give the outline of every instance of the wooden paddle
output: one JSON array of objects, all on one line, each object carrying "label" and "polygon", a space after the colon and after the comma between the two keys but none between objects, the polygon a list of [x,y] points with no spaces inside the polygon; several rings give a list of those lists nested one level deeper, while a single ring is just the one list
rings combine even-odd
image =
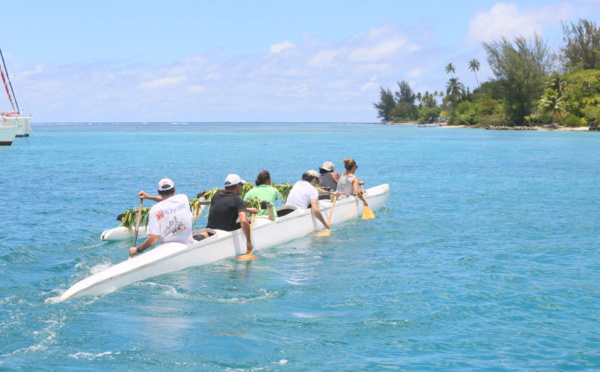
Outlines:
[{"label": "wooden paddle", "polygon": [[[257,259],[259,257],[251,253],[244,254],[237,257],[238,261],[245,261]],[[255,220],[255,214],[252,214],[250,225],[250,241],[252,241],[252,237],[254,218]]]},{"label": "wooden paddle", "polygon": [[[329,215],[328,220],[328,224],[330,224],[330,223],[335,205],[337,200],[337,195],[335,195],[333,200],[331,209]],[[331,233],[329,228],[327,228],[317,233],[316,236],[320,237],[329,236]]]},{"label": "wooden paddle", "polygon": [[[365,220],[371,219],[375,218],[375,216],[371,209],[369,207],[365,206],[362,218]],[[363,193],[363,197],[366,201],[366,194],[364,190],[364,186],[362,184],[361,187]]]},{"label": "wooden paddle", "polygon": [[143,199],[140,199],[140,204],[138,212],[137,220],[135,229],[134,236],[133,247],[136,247],[136,245],[139,229],[142,211],[143,203]]}]

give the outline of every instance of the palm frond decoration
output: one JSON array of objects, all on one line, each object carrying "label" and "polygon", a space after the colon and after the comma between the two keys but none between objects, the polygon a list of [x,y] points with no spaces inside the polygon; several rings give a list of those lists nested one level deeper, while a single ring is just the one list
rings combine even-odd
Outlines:
[{"label": "palm frond decoration", "polygon": [[246,193],[254,188],[254,185],[251,183],[248,182],[243,185],[242,190],[241,198],[243,199]]},{"label": "palm frond decoration", "polygon": [[282,183],[278,185],[274,184],[272,185],[277,191],[284,205],[286,202],[293,185],[289,183]]},{"label": "palm frond decoration", "polygon": [[261,208],[261,201],[257,196],[246,201],[246,206],[250,208],[255,208],[259,210],[260,212]]},{"label": "palm frond decoration", "polygon": [[201,202],[207,200],[203,197],[200,197],[195,199],[189,200],[189,203],[190,209],[195,219],[195,223],[198,220],[201,209],[200,201]]},{"label": "palm frond decoration", "polygon": [[[121,222],[121,226],[123,226],[128,229],[130,229],[136,225],[137,219],[137,214],[138,210],[130,209],[124,212]],[[140,226],[147,226],[148,220],[148,215],[151,208],[147,206],[146,208],[142,208]]]}]

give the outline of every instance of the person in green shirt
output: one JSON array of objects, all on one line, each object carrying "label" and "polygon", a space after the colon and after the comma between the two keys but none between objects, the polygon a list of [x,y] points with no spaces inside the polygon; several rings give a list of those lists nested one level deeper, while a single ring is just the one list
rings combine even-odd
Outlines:
[{"label": "person in green shirt", "polygon": [[[260,200],[269,202],[274,205],[275,201],[279,198],[279,194],[275,188],[271,186],[271,179],[270,174],[267,170],[263,170],[263,171],[259,173],[255,182],[256,186],[244,195],[244,200],[249,200],[256,197]],[[267,209],[261,209],[259,215],[268,215]],[[277,213],[274,208],[275,217]]]}]

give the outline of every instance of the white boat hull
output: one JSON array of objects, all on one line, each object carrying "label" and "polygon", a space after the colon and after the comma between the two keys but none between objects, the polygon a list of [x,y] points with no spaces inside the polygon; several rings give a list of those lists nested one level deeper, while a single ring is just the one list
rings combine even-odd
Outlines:
[{"label": "white boat hull", "polygon": [[32,118],[30,117],[17,116],[13,117],[5,117],[6,122],[10,125],[14,125],[18,127],[18,131],[17,132],[16,137],[29,137],[31,130],[30,122]]},{"label": "white boat hull", "polygon": [[18,130],[18,126],[0,125],[0,145],[3,146],[10,146],[14,140]]},{"label": "white boat hull", "polygon": [[[148,278],[194,266],[199,266],[246,253],[245,239],[242,231],[239,229],[231,232],[214,230],[215,234],[208,239],[188,245],[177,243],[169,243],[161,245],[144,253],[89,277],[75,284],[61,296],[61,301],[85,295],[99,295],[111,292],[119,288]],[[324,227],[312,215],[310,209],[298,210],[272,221],[262,217],[255,220],[253,230],[253,239],[254,251],[264,249],[305,236]],[[364,208],[362,203],[356,196],[337,201],[331,217],[332,225],[361,216]],[[389,185],[385,184],[366,190],[366,197],[372,210],[377,210],[385,205],[389,196]],[[331,201],[320,201],[320,208],[326,220],[331,210]]]}]

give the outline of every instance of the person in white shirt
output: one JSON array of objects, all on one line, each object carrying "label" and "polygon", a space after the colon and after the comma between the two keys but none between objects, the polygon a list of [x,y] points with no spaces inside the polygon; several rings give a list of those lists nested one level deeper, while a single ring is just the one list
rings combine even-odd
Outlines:
[{"label": "person in white shirt", "polygon": [[311,170],[302,174],[302,179],[294,184],[287,199],[286,205],[302,209],[311,208],[311,211],[314,217],[318,219],[327,229],[331,226],[327,223],[319,209],[318,202],[319,194],[328,195],[334,195],[339,196],[339,192],[322,190],[314,187],[321,181],[318,174],[315,170]]},{"label": "person in white shirt", "polygon": [[130,257],[142,252],[153,245],[158,241],[162,244],[172,242],[176,242],[186,244],[190,244],[194,242],[192,235],[192,215],[190,209],[188,197],[184,194],[179,194],[175,195],[175,185],[170,179],[164,178],[158,184],[158,196],[149,195],[142,190],[138,195],[140,199],[149,199],[159,202],[150,209],[147,230],[147,239],[137,247],[131,247],[129,250]]}]

